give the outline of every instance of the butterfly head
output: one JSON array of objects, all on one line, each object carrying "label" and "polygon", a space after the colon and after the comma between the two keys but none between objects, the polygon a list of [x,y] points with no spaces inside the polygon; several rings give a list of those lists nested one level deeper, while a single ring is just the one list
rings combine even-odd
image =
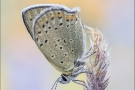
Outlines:
[{"label": "butterfly head", "polygon": [[66,84],[70,82],[70,78],[67,76],[68,75],[62,74],[59,80],[60,83],[62,84]]}]

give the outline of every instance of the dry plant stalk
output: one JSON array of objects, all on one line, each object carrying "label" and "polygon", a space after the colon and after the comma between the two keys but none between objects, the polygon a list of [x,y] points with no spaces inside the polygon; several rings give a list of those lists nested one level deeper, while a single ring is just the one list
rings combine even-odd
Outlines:
[{"label": "dry plant stalk", "polygon": [[88,90],[104,90],[106,89],[109,82],[109,78],[111,78],[107,76],[107,73],[110,62],[109,51],[107,51],[107,43],[104,41],[103,43],[103,36],[101,32],[97,29],[92,29],[94,28],[86,27],[91,30],[91,36],[92,36],[90,40],[91,40],[92,48],[93,46],[92,52],[96,52],[95,51],[97,52],[89,58],[89,61],[87,65],[88,72],[89,70],[92,74],[87,73],[86,75],[87,79],[88,86]]}]

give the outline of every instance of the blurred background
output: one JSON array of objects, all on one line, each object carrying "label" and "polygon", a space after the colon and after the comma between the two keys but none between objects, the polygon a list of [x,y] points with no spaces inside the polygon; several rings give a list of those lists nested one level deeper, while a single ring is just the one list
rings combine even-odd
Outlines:
[{"label": "blurred background", "polygon": [[[111,48],[111,63],[109,71],[109,75],[111,76],[109,84],[107,90],[134,90],[134,0],[31,0],[1,0],[1,44],[1,48],[2,52],[1,57],[1,90],[50,90],[55,81],[61,74],[61,73],[56,70],[52,67],[39,50],[27,31],[23,23],[21,15],[21,10],[28,6],[36,4],[45,4],[49,3],[54,4],[61,4],[66,6],[70,8],[76,7],[76,6],[81,8],[81,17],[84,24],[89,26],[93,28],[98,28],[103,34],[105,39],[109,44],[108,50]],[[66,85],[58,84],[57,90],[83,90],[83,87],[72,82]],[[85,75],[81,75],[76,79],[81,79],[81,80],[85,79]]]}]

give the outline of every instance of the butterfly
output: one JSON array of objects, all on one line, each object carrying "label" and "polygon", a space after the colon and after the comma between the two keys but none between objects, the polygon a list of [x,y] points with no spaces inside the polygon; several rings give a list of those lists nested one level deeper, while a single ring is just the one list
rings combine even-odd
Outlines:
[{"label": "butterfly", "polygon": [[53,90],[54,87],[54,85],[56,90],[57,83],[66,84],[72,81],[85,87],[86,88],[88,88],[84,81],[78,80],[76,80],[76,78],[79,74],[84,73],[91,73],[86,69],[84,67],[87,63],[86,59],[95,53],[95,52],[91,54],[90,55],[91,47],[87,53],[86,52],[86,35],[84,32],[85,25],[83,25],[83,24],[80,17],[80,9],[77,7],[70,9],[67,7],[63,5],[51,4],[40,4],[36,5],[30,6],[22,10],[22,18],[27,30],[36,44],[39,49],[50,63],[53,67],[62,73],[61,75],[56,81],[53,86],[51,90]]}]

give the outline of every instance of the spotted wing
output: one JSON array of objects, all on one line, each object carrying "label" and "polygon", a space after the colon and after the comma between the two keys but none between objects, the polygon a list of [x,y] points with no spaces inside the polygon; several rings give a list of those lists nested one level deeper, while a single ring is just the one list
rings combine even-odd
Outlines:
[{"label": "spotted wing", "polygon": [[80,17],[79,18],[79,13],[78,9],[69,9],[66,7],[58,5],[54,5],[49,8],[45,9],[39,14],[34,18],[37,18],[33,21],[33,25],[32,30],[34,32],[33,37],[34,35],[34,39],[38,47],[47,59],[55,68],[61,72],[66,74],[69,71],[74,68],[74,62],[77,58],[81,57],[84,51],[84,41],[85,43],[84,37],[84,33],[83,28]]},{"label": "spotted wing", "polygon": [[32,36],[32,27],[33,21],[38,14],[40,14],[40,12],[42,12],[45,8],[49,8],[51,6],[49,5],[40,4],[38,5],[34,5],[26,8],[22,10],[22,15],[23,21],[27,29],[31,36]]}]

